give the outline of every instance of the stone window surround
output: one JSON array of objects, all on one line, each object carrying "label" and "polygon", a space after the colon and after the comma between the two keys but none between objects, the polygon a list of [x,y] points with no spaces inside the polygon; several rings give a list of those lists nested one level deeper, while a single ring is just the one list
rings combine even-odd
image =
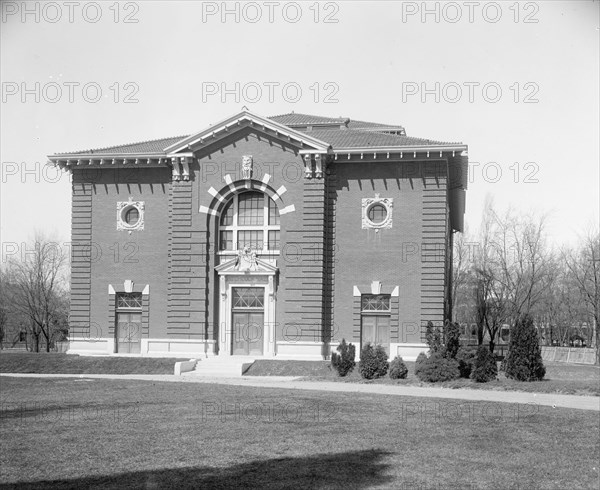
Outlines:
[{"label": "stone window surround", "polygon": [[[362,198],[362,229],[373,229],[377,230],[387,228],[392,228],[393,198],[381,198],[379,194],[376,193],[374,198]],[[378,223],[371,221],[368,215],[371,208],[379,204],[385,208],[387,213],[385,219]]]},{"label": "stone window surround", "polygon": [[[128,231],[130,235],[132,231],[140,231],[144,229],[144,221],[145,201],[134,201],[132,197],[130,196],[128,201],[121,201],[117,202],[117,230],[122,231]],[[125,217],[127,212],[133,208],[137,209],[139,216],[138,221],[132,225],[126,222]]]}]

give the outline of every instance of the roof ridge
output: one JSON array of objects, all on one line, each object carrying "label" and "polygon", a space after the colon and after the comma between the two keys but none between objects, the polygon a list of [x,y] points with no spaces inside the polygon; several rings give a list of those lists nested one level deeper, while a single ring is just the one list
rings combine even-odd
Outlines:
[{"label": "roof ridge", "polygon": [[324,116],[315,114],[296,112],[289,112],[287,113],[269,116],[266,118],[271,119],[272,119],[285,116],[292,116],[290,115],[299,116],[307,116],[324,119],[328,119],[332,120],[334,119],[339,120],[343,120],[350,119],[350,118],[343,116],[332,117],[330,116]]},{"label": "roof ridge", "polygon": [[351,122],[356,123],[360,123],[358,124],[365,123],[375,125],[382,127],[400,127],[405,128],[400,124],[394,124],[382,123],[370,121],[354,119],[351,119]]}]

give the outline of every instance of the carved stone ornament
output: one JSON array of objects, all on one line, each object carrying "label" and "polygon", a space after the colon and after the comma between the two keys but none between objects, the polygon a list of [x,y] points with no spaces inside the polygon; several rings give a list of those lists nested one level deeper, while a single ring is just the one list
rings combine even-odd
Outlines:
[{"label": "carved stone ornament", "polygon": [[250,246],[246,246],[241,250],[239,251],[238,256],[236,263],[236,269],[240,271],[254,271],[258,270],[257,257],[256,252],[251,250]]},{"label": "carved stone ornament", "polygon": [[252,175],[253,167],[253,157],[250,155],[244,155],[242,158],[242,166],[241,170],[243,179],[251,179]]},{"label": "carved stone ornament", "polygon": [[172,167],[172,181],[190,181],[190,172],[189,168],[192,158],[187,156],[181,157],[171,157]]},{"label": "carved stone ornament", "polygon": [[370,198],[362,199],[362,229],[373,229],[377,230],[387,228],[392,228],[393,198],[382,198],[376,193],[374,198]]},{"label": "carved stone ornament", "polygon": [[323,176],[322,162],[321,155],[319,154],[315,154],[315,177],[318,179],[322,178]]},{"label": "carved stone ornament", "polygon": [[[143,230],[144,228],[144,201],[133,201],[132,197],[129,197],[129,201],[117,202],[117,230],[124,230],[129,232]],[[138,219],[134,222],[127,222],[127,213],[132,209],[136,209],[138,213]]]},{"label": "carved stone ornament", "polygon": [[310,154],[306,154],[305,156],[304,154],[304,178],[309,179],[313,178],[312,177],[313,172],[312,167],[312,158]]}]

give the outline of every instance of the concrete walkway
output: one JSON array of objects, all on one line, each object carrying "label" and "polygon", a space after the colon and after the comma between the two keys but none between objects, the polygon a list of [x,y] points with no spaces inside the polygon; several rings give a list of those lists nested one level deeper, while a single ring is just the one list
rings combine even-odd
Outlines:
[{"label": "concrete walkway", "polygon": [[135,380],[232,385],[239,386],[317,391],[367,393],[379,395],[405,396],[427,398],[457,399],[462,400],[528,404],[596,411],[600,412],[600,397],[504,391],[457,389],[392,385],[358,384],[353,383],[322,381],[301,381],[298,377],[254,376],[229,378],[207,377],[197,376],[191,372],[180,376],[168,375],[111,375],[89,374],[31,374],[15,373],[11,374],[3,373],[0,376],[39,378],[82,378]]}]

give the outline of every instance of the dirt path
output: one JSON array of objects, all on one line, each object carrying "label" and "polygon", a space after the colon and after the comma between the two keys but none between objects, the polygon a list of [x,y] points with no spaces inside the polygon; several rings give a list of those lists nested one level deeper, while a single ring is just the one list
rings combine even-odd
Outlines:
[{"label": "dirt path", "polygon": [[69,378],[122,379],[190,383],[208,383],[240,386],[337,392],[347,392],[368,393],[380,395],[405,396],[427,398],[435,398],[543,405],[558,408],[570,408],[586,410],[600,411],[600,397],[538,393],[460,389],[452,389],[432,387],[422,387],[341,383],[322,381],[300,381],[294,377],[245,377],[227,378],[205,377],[191,373],[187,373],[181,376],[167,375],[141,375],[43,374],[2,373],[1,376],[43,378],[48,377]]}]

